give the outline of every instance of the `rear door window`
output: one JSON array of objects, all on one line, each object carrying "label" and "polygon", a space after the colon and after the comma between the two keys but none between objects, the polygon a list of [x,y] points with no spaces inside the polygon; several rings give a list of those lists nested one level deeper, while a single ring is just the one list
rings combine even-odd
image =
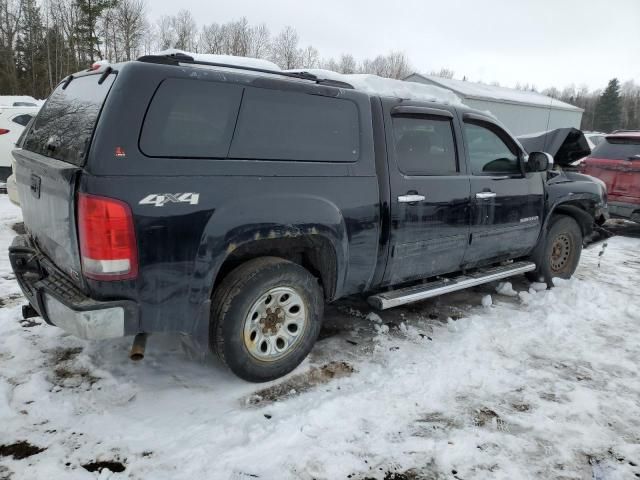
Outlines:
[{"label": "rear door window", "polygon": [[452,126],[450,119],[444,118],[393,117],[393,125],[397,160],[400,171],[407,175],[444,176],[458,174],[458,166]]},{"label": "rear door window", "polygon": [[640,138],[608,137],[610,138],[605,137],[593,150],[590,157],[596,158],[616,160],[640,160]]},{"label": "rear door window", "polygon": [[145,155],[153,157],[214,158],[225,158],[228,152],[242,95],[242,87],[216,82],[171,78],[163,81],[153,97],[144,121],[140,139],[140,149]]},{"label": "rear door window", "polygon": [[358,109],[355,103],[347,99],[313,95],[305,93],[254,88],[246,88],[234,137],[229,156],[233,158],[248,159],[314,161],[339,162],[355,162],[360,157],[360,133]]},{"label": "rear door window", "polygon": [[73,79],[65,87],[65,82],[59,85],[51,95],[38,114],[24,141],[23,148],[27,150],[74,164],[79,166],[83,165],[100,111],[115,78],[114,74],[108,75],[100,85],[101,74],[77,77]]}]

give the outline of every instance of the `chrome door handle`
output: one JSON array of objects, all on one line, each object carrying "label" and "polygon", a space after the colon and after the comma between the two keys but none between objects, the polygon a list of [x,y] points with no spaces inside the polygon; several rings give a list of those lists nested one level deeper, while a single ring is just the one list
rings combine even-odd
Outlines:
[{"label": "chrome door handle", "polygon": [[413,194],[407,194],[409,195],[404,195],[398,196],[398,202],[401,203],[411,203],[423,201],[427,198],[423,195]]},{"label": "chrome door handle", "polygon": [[494,192],[480,192],[475,194],[476,198],[481,199],[486,199],[496,197],[496,193]]}]

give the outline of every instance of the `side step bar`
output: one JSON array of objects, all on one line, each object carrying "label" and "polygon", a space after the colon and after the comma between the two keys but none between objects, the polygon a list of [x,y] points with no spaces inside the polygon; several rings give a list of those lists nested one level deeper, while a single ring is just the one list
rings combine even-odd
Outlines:
[{"label": "side step bar", "polygon": [[373,295],[368,298],[368,303],[379,311],[405,304],[423,300],[444,294],[464,289],[497,280],[535,270],[535,263],[522,261],[512,263],[508,265],[482,269],[475,272],[453,278],[444,278],[427,283]]}]

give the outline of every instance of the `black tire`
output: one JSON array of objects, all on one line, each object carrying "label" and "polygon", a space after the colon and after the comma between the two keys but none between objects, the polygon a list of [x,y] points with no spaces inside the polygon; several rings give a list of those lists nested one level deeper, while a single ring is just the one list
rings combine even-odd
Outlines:
[{"label": "black tire", "polygon": [[[298,366],[310,352],[320,332],[324,307],[323,292],[316,278],[300,265],[277,257],[262,257],[248,261],[235,269],[225,277],[213,295],[210,325],[210,347],[230,370],[242,379],[252,382],[266,382],[280,377],[290,372]],[[302,331],[282,358],[266,361],[256,357],[250,350],[249,338],[246,338],[245,323],[256,304],[265,294],[275,288],[293,288],[303,304],[306,319]],[[280,328],[285,325],[280,325],[272,328]],[[271,329],[266,332],[270,337]]]},{"label": "black tire", "polygon": [[553,277],[568,279],[573,275],[579,263],[582,249],[583,237],[581,229],[577,222],[571,217],[564,215],[554,215],[550,221],[549,227],[542,244],[537,247],[532,256],[532,260],[536,263],[538,269],[527,274],[528,278],[533,281],[543,280],[551,287]]}]

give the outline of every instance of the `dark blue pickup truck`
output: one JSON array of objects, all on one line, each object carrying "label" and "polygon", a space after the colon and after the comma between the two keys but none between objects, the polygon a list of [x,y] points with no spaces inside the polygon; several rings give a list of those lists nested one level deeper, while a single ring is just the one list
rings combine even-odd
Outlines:
[{"label": "dark blue pickup truck", "polygon": [[522,273],[545,279],[572,276],[583,248],[592,241],[605,214],[607,196],[601,184],[582,174],[551,171],[552,157],[542,152],[527,152],[492,116],[457,105],[386,96],[355,88],[350,84],[306,72],[286,72],[201,62],[184,55],[146,57],[69,76],[53,92],[13,152],[26,232],[16,238],[9,251],[13,269],[29,304],[23,314],[41,316],[48,322],[87,340],[135,335],[134,348],[141,356],[146,333],[171,332],[191,335],[195,343],[216,352],[234,373],[249,381],[265,381],[282,376],[297,366],[311,350],[321,327],[324,304],[349,295],[366,294],[373,307],[383,309]]}]

